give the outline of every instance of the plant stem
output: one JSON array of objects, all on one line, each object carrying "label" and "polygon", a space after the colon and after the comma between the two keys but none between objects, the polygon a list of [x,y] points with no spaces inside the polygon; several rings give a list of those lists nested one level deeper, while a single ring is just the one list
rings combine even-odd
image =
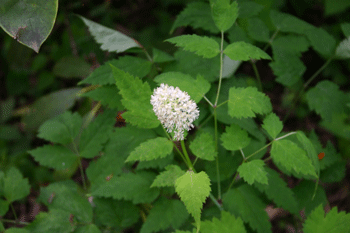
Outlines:
[{"label": "plant stem", "polygon": [[1,219],[0,220],[0,221],[5,222],[16,224],[27,225],[31,224],[27,222],[22,222],[15,220]]},{"label": "plant stem", "polygon": [[320,69],[315,72],[313,76],[310,77],[308,81],[304,84],[303,89],[307,89],[306,88],[319,74],[319,73],[323,71],[333,59],[333,56],[329,58]]},{"label": "plant stem", "polygon": [[255,63],[252,59],[251,62],[251,63],[256,77],[258,82],[259,90],[260,91],[262,92],[263,90],[261,81],[260,76]]},{"label": "plant stem", "polygon": [[221,40],[220,57],[220,72],[218,88],[217,94],[216,98],[215,103],[214,105],[216,106],[218,101],[220,92],[222,79],[223,67],[223,48],[224,34],[222,30],[221,35]]},{"label": "plant stem", "polygon": [[12,211],[14,215],[14,217],[17,223],[18,218],[17,220],[17,216],[14,208],[11,202],[10,205]]},{"label": "plant stem", "polygon": [[85,190],[87,189],[85,177],[84,172],[81,161],[82,161],[82,157],[81,159],[79,151],[77,148],[77,146],[75,142],[73,142],[73,145],[75,152],[79,158],[79,167],[82,179],[84,191]]},{"label": "plant stem", "polygon": [[188,155],[185,145],[184,140],[181,140],[181,146],[185,157],[187,161],[188,165],[190,165],[190,169],[193,171],[195,171],[191,161]]},{"label": "plant stem", "polygon": [[[218,190],[218,199],[221,200],[221,187],[220,178],[219,161],[219,156],[217,153],[216,160],[216,169]],[[214,108],[214,115],[215,135],[215,149],[218,153],[218,132],[217,119],[217,115],[216,108]]]},{"label": "plant stem", "polygon": [[234,177],[227,190],[227,191],[230,190],[230,189],[234,183],[238,175],[238,173],[237,171]]}]

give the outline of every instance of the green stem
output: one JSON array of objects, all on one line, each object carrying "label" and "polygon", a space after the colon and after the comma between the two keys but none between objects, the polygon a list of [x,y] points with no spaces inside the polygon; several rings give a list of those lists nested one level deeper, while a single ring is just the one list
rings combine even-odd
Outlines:
[{"label": "green stem", "polygon": [[279,33],[279,29],[277,29],[270,39],[269,41],[266,45],[263,50],[266,51],[267,49],[272,43],[274,39],[277,35]]},{"label": "green stem", "polygon": [[[219,161],[219,156],[217,153],[216,160],[216,169],[218,190],[218,199],[221,200],[221,185],[220,178]],[[217,119],[217,115],[216,108],[214,108],[214,115],[215,135],[215,149],[218,153],[218,132]]]},{"label": "green stem", "polygon": [[195,170],[191,161],[187,152],[185,145],[184,140],[179,141],[181,142],[181,145],[183,152],[188,164],[190,165],[190,169],[193,171],[195,171]]},{"label": "green stem", "polygon": [[73,142],[73,146],[76,154],[79,158],[79,167],[82,179],[83,185],[84,190],[88,189],[87,188],[85,177],[84,172],[81,161],[82,161],[82,157],[81,159],[79,151],[77,148],[77,144],[76,146],[75,142]]},{"label": "green stem", "polygon": [[230,190],[230,189],[234,183],[238,175],[238,173],[237,171],[234,177],[227,190],[227,191]]},{"label": "green stem", "polygon": [[272,141],[266,145],[253,153],[248,156],[244,159],[245,161],[252,157],[253,156],[266,148],[270,145],[271,145],[273,141]]},{"label": "green stem", "polygon": [[318,71],[317,70],[311,78],[310,76],[310,79],[304,84],[303,89],[307,89],[306,88],[320,73],[321,72],[326,68],[333,59],[333,55],[332,57],[330,57]]},{"label": "green stem", "polygon": [[259,73],[256,66],[255,62],[251,60],[251,63],[256,77],[258,82],[259,90],[259,91],[263,92],[262,84],[261,81]]},{"label": "green stem", "polygon": [[11,202],[10,205],[12,211],[14,215],[15,220],[17,221],[18,220],[17,217],[15,210]]},{"label": "green stem", "polygon": [[216,106],[218,101],[220,92],[222,79],[223,67],[223,45],[224,37],[224,33],[222,30],[221,35],[221,40],[220,57],[220,72],[218,88],[217,94],[216,98],[215,103],[214,105]]},{"label": "green stem", "polygon": [[9,223],[18,224],[24,225],[28,225],[31,223],[26,222],[22,222],[15,220],[0,219],[0,221]]}]

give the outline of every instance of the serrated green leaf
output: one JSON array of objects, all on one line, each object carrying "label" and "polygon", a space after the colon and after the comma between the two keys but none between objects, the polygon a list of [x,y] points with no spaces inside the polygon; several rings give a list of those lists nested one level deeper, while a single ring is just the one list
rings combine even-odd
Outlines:
[{"label": "serrated green leaf", "polygon": [[323,56],[327,57],[327,58],[333,55],[336,47],[336,40],[325,30],[321,28],[314,28],[304,32],[308,39],[309,39],[310,43],[314,50],[315,50]]},{"label": "serrated green leaf", "polygon": [[67,148],[62,146],[56,145],[46,145],[42,147],[41,147],[28,151],[28,153],[32,155],[36,161],[40,163],[43,166],[45,166],[59,170],[61,170],[69,168],[75,164],[78,160],[78,156],[70,150]]},{"label": "serrated green leaf", "polygon": [[262,128],[264,128],[273,139],[275,139],[282,130],[283,129],[283,125],[282,120],[281,122],[279,118],[275,113],[271,113],[264,118]]},{"label": "serrated green leaf", "polygon": [[238,5],[236,1],[235,1],[230,4],[230,1],[226,0],[210,0],[210,5],[213,19],[214,19],[215,24],[220,31],[224,32],[231,28],[232,26],[235,22],[238,16]]},{"label": "serrated green leaf", "polygon": [[265,94],[260,92],[254,87],[240,88],[232,87],[229,91],[228,113],[232,117],[240,118],[255,117],[256,113],[260,114],[264,114],[268,113],[272,111],[272,106],[269,98]]},{"label": "serrated green leaf", "polygon": [[148,161],[142,161],[137,164],[136,170],[139,170],[152,168],[159,169],[163,169],[168,165],[173,163],[174,159],[174,153],[171,152],[170,154],[163,158],[159,158],[154,160]]},{"label": "serrated green leaf", "polygon": [[237,1],[238,3],[239,9],[239,13],[238,18],[250,18],[254,16],[257,16],[264,8],[264,6],[257,3],[253,1],[248,1],[245,0],[241,1]]},{"label": "serrated green leaf", "polygon": [[75,233],[101,233],[100,229],[94,224],[87,224],[89,225],[82,226],[77,228],[74,232]]},{"label": "serrated green leaf", "polygon": [[98,155],[98,152],[102,150],[104,144],[108,139],[111,132],[112,132],[115,121],[116,112],[113,110],[107,110],[102,114],[98,115],[94,121],[86,128],[84,130],[81,135],[79,143],[79,155],[84,158],[92,158]]},{"label": "serrated green leaf", "polygon": [[315,27],[310,24],[292,15],[291,15],[273,10],[271,10],[270,13],[271,20],[272,22],[279,31],[286,32],[290,32],[300,34],[302,34],[307,30],[313,29]]},{"label": "serrated green leaf", "polygon": [[251,59],[258,59],[256,60],[263,59],[270,59],[271,61],[271,57],[269,55],[259,48],[253,45],[240,41],[241,42],[236,42],[232,43],[225,48],[224,52],[231,60],[247,61]]},{"label": "serrated green leaf", "polygon": [[58,76],[64,78],[82,78],[88,76],[90,72],[90,65],[83,59],[82,58],[71,55],[72,56],[66,56],[61,58],[54,66],[52,71],[55,76]]},{"label": "serrated green leaf", "polygon": [[78,16],[82,19],[86,26],[88,26],[90,32],[93,36],[97,43],[101,44],[101,49],[105,51],[114,52],[120,53],[125,51],[130,48],[139,47],[141,46],[132,38],[131,38],[117,31],[104,26],[87,19],[81,16]]},{"label": "serrated green leaf", "polygon": [[320,81],[315,87],[309,89],[309,90],[306,94],[306,98],[310,109],[316,111],[316,113],[320,114],[323,119],[327,121],[332,121],[333,114],[339,113],[343,113],[345,105],[346,98],[344,92],[340,91],[338,85],[328,80]]},{"label": "serrated green leaf", "polygon": [[208,160],[210,161],[214,160],[217,155],[217,151],[215,149],[215,143],[212,135],[208,133],[202,133],[194,139],[191,143],[189,147],[193,153],[193,154],[202,159]]},{"label": "serrated green leaf", "polygon": [[64,145],[70,143],[72,143],[79,133],[82,124],[82,120],[81,116],[77,113],[66,112],[54,118],[47,121],[42,125],[40,127],[38,131],[38,137],[42,138],[55,143],[59,143]]},{"label": "serrated green leaf", "polygon": [[257,41],[266,42],[268,42],[270,39],[269,30],[265,23],[260,19],[256,17],[252,18],[249,18],[247,21],[248,25],[247,26],[247,31],[250,37]]},{"label": "serrated green leaf", "polygon": [[164,158],[165,157],[171,153],[173,148],[173,143],[166,138],[162,137],[157,137],[159,138],[151,139],[139,145],[134,151],[130,153],[129,157],[127,158],[125,162],[140,161],[148,161],[160,158]]},{"label": "serrated green leaf", "polygon": [[175,58],[167,53],[155,48],[153,48],[152,51],[153,57],[153,61],[158,63],[174,61],[175,59]]},{"label": "serrated green leaf", "polygon": [[194,29],[201,28],[212,33],[218,33],[219,31],[216,26],[211,15],[211,9],[209,4],[204,2],[190,2],[186,7],[177,17],[170,31],[171,35],[175,29],[182,26],[192,26]]},{"label": "serrated green leaf", "polygon": [[104,86],[101,86],[94,90],[88,92],[83,95],[84,97],[88,97],[96,101],[101,101],[101,104],[104,105],[108,106],[109,108],[113,108],[121,110],[125,109],[121,103],[121,101],[122,97],[119,95],[117,87],[115,85],[111,86],[112,85],[108,85]]},{"label": "serrated green leaf", "polygon": [[30,186],[27,178],[23,178],[23,177],[21,173],[17,168],[13,167],[11,167],[6,173],[5,177],[3,179],[3,195],[7,201],[9,203],[14,202],[13,201],[21,199],[28,195],[30,192]]},{"label": "serrated green leaf", "polygon": [[260,191],[265,193],[269,199],[273,200],[276,205],[294,214],[298,214],[299,211],[297,202],[293,192],[289,187],[288,189],[287,183],[281,178],[280,177],[279,173],[274,170],[267,167],[265,169],[266,173],[267,171],[267,176],[269,184],[254,183],[254,186],[260,190]]},{"label": "serrated green leaf", "polygon": [[346,59],[350,58],[350,36],[346,39],[345,39],[337,46],[335,56],[336,59]]},{"label": "serrated green leaf", "polygon": [[306,136],[302,131],[297,131],[297,135],[296,133],[297,138],[302,145],[305,150],[306,150],[307,154],[307,155],[312,162],[313,166],[315,167],[315,171],[317,175],[319,174],[320,170],[319,160],[315,149],[312,143]]},{"label": "serrated green leaf", "polygon": [[164,83],[169,85],[170,86],[179,87],[179,89],[188,93],[193,100],[198,104],[203,97],[209,90],[211,85],[208,81],[204,79],[201,75],[197,75],[196,79],[192,78],[190,75],[179,72],[165,72],[155,77],[154,81],[158,83],[159,84]]},{"label": "serrated green leaf", "polygon": [[122,56],[118,60],[114,59],[107,62],[93,71],[87,78],[79,82],[78,85],[84,84],[103,85],[111,84],[115,85],[115,80],[113,76],[112,68],[111,68],[110,64],[122,70],[140,78],[144,77],[150,72],[152,64],[150,61],[138,57],[130,56]]},{"label": "serrated green leaf", "polygon": [[59,209],[53,209],[48,212],[49,213],[44,212],[40,212],[36,217],[34,221],[24,228],[31,232],[42,233],[54,232],[57,233],[68,233],[73,231],[76,227],[76,225],[72,225],[69,220],[71,215],[69,212]]},{"label": "serrated green leaf", "polygon": [[245,233],[246,231],[243,222],[239,217],[237,218],[229,213],[224,211],[221,211],[221,220],[218,219],[214,217],[211,221],[206,220],[208,221],[201,222],[202,229],[201,232],[204,233],[211,233],[215,232],[226,233],[233,233],[231,232],[240,233]]},{"label": "serrated green leaf", "polygon": [[200,221],[201,211],[204,203],[206,199],[209,195],[211,191],[210,184],[210,180],[207,174],[203,171],[197,174],[190,170],[176,180],[175,185],[175,189],[181,200],[185,205],[188,211],[194,218],[198,229],[200,228]]},{"label": "serrated green leaf", "polygon": [[346,38],[350,37],[350,23],[343,23],[340,25],[343,33],[345,37],[348,37]]},{"label": "serrated green leaf", "polygon": [[184,50],[193,52],[196,54],[205,58],[212,58],[216,56],[220,53],[220,47],[218,43],[215,40],[208,37],[204,37],[193,34],[194,35],[184,35],[176,37],[171,38],[164,41],[166,41],[172,43],[179,47],[182,47]]},{"label": "serrated green leaf", "polygon": [[333,183],[340,182],[345,177],[346,173],[346,162],[344,161],[338,161],[329,166],[324,170],[321,173],[320,178],[322,182],[327,183]]},{"label": "serrated green leaf", "polygon": [[256,230],[259,233],[272,232],[271,229],[272,227],[267,214],[265,211],[266,205],[259,197],[259,195],[250,185],[244,184],[236,188],[231,189],[223,195],[223,203],[224,207],[228,209],[232,213],[236,216],[241,217],[245,223],[249,223],[252,229]]},{"label": "serrated green leaf", "polygon": [[169,200],[165,198],[162,198],[155,202],[153,207],[150,211],[148,216],[141,228],[140,233],[148,233],[157,232],[168,229],[170,227],[174,229],[178,229],[185,222],[189,215],[184,205],[181,201],[177,200]]},{"label": "serrated green leaf", "polygon": [[175,182],[177,178],[181,177],[185,173],[179,166],[175,165],[168,165],[165,169],[166,171],[161,172],[155,179],[152,184],[151,187],[171,187],[175,186]]},{"label": "serrated green leaf", "polygon": [[230,126],[226,127],[225,132],[221,136],[222,145],[228,150],[232,150],[233,151],[242,149],[248,145],[249,145],[251,139],[248,137],[248,133],[244,130],[243,130],[237,125],[233,124]]},{"label": "serrated green leaf", "polygon": [[329,16],[335,14],[340,13],[344,11],[349,7],[350,7],[350,2],[349,2],[345,0],[325,0],[324,3],[325,3],[324,12],[326,16]]},{"label": "serrated green leaf", "polygon": [[123,118],[128,122],[132,124],[141,128],[157,128],[160,122],[153,111],[153,108],[150,102],[150,100],[152,93],[148,83],[147,82],[143,83],[140,79],[129,74],[111,65],[116,82],[116,84],[123,98],[121,103],[126,107],[128,111],[123,114]]},{"label": "serrated green leaf", "polygon": [[315,171],[315,167],[312,164],[311,160],[306,156],[306,152],[291,141],[286,139],[281,139],[283,140],[274,141],[272,145],[271,154],[272,159],[275,163],[282,164],[288,171],[293,170],[299,174],[307,175],[311,175],[317,178],[317,175]]},{"label": "serrated green leaf", "polygon": [[155,177],[155,174],[151,172],[141,171],[135,174],[133,173],[125,173],[117,177],[113,176],[110,180],[104,182],[99,186],[91,194],[92,196],[101,197],[111,197],[118,200],[124,199],[125,200],[131,200],[134,204],[145,203],[150,203],[157,198],[159,194],[159,190],[155,188],[150,188],[151,184]]},{"label": "serrated green leaf", "polygon": [[252,160],[254,161],[246,162],[239,166],[237,170],[242,178],[250,185],[256,182],[263,184],[268,184],[268,183],[267,173],[264,167],[265,163],[261,160]]}]

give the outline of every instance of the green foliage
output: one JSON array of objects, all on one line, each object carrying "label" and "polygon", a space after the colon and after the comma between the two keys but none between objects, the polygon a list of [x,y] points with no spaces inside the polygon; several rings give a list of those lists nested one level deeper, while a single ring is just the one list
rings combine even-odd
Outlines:
[{"label": "green foliage", "polygon": [[243,130],[238,126],[234,124],[230,125],[232,126],[226,127],[226,132],[222,134],[221,138],[222,144],[227,150],[231,150],[233,151],[242,149],[248,145],[249,145],[251,139],[248,137],[248,133],[244,130]]},{"label": "green foliage", "polygon": [[[10,169],[6,171],[5,176],[4,174],[0,175],[1,191],[0,195],[1,194],[6,200],[8,204],[12,202],[23,198],[27,196],[30,192],[30,186],[27,179],[24,178],[19,170],[13,167],[10,168]],[[9,206],[4,202],[2,200],[2,208],[6,209]],[[4,212],[6,211],[2,211],[0,212]]]},{"label": "green foliage", "polygon": [[262,128],[265,129],[272,138],[275,139],[282,130],[283,128],[283,124],[280,120],[278,116],[275,115],[277,114],[271,113],[264,118]]},{"label": "green foliage", "polygon": [[248,23],[247,30],[250,37],[257,41],[266,42],[268,42],[270,38],[269,34],[269,30],[265,23],[260,19],[256,17],[252,18],[250,18],[248,19]]},{"label": "green foliage", "polygon": [[64,78],[82,78],[88,76],[90,72],[90,65],[81,58],[72,56],[68,56],[60,59],[55,65],[53,69],[54,76],[55,75]]},{"label": "green foliage", "polygon": [[212,221],[205,221],[201,223],[202,227],[201,233],[210,233],[214,232],[227,233],[234,232],[241,233],[245,233],[246,231],[242,221],[239,217],[237,218],[229,213],[222,210],[221,215],[221,221],[214,217]]},{"label": "green foliage", "polygon": [[242,41],[238,42],[235,42],[227,46],[224,50],[224,54],[226,54],[230,59],[234,60],[247,61],[251,59],[271,59],[271,57],[266,53],[262,50],[257,47],[247,43],[246,43]]},{"label": "green foliage", "polygon": [[183,176],[185,172],[178,166],[176,165],[168,165],[165,169],[167,170],[162,172],[161,172],[152,183],[151,187],[164,187],[168,186],[171,187],[175,186],[175,182],[179,177]]},{"label": "green foliage", "polygon": [[192,141],[189,147],[193,153],[193,154],[202,159],[208,160],[210,161],[214,160],[217,155],[217,153],[215,150],[215,143],[211,134],[207,133],[202,133],[202,134],[195,138],[194,141]]},{"label": "green foliage", "polygon": [[213,19],[214,19],[215,24],[220,31],[223,32],[227,31],[235,22],[238,16],[238,5],[236,1],[235,1],[230,4],[230,1],[226,0],[210,0],[210,5]]},{"label": "green foliage", "polygon": [[119,95],[118,90],[116,86],[106,85],[86,93],[82,96],[87,97],[88,97],[96,101],[101,101],[101,104],[113,109],[113,108],[121,110],[125,108],[121,105],[121,101],[122,97]]},{"label": "green foliage", "polygon": [[310,42],[311,46],[319,53],[323,56],[328,57],[332,56],[334,53],[336,45],[336,42],[334,38],[323,29],[321,28],[313,28],[313,29],[305,31],[305,33]]},{"label": "green foliage", "polygon": [[242,178],[250,185],[256,182],[267,185],[268,183],[267,173],[264,167],[265,163],[261,160],[254,160],[243,164],[239,166],[237,170]]},{"label": "green foliage", "polygon": [[350,58],[350,35],[348,38],[343,40],[337,47],[336,50],[336,54],[335,54],[337,59],[346,59]]}]

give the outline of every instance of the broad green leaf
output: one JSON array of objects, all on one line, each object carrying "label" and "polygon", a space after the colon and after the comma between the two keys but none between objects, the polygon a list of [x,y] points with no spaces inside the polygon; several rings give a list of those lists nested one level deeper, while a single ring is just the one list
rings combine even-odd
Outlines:
[{"label": "broad green leaf", "polygon": [[[10,204],[8,201],[4,200],[1,198],[0,201],[0,216],[6,216],[4,215],[8,212],[9,208],[9,204]],[[2,180],[0,181],[1,183],[2,181]]]},{"label": "broad green leaf", "polygon": [[152,51],[153,57],[153,61],[157,63],[160,63],[174,61],[175,59],[175,58],[167,53],[155,48],[153,48]]},{"label": "broad green leaf", "polygon": [[175,185],[175,189],[180,198],[184,203],[188,211],[194,218],[198,229],[200,228],[200,221],[201,211],[204,203],[206,199],[209,195],[211,191],[210,184],[210,180],[208,176],[205,172],[195,173],[190,170],[176,180]]},{"label": "broad green leaf", "polygon": [[241,164],[237,170],[238,171],[240,176],[250,185],[256,182],[263,184],[268,184],[268,180],[267,173],[264,167],[265,163],[261,160],[260,161],[259,159],[248,162]]},{"label": "broad green leaf", "polygon": [[181,201],[177,200],[169,200],[163,197],[154,203],[153,207],[150,211],[148,216],[141,228],[140,233],[147,233],[158,232],[162,230],[165,230],[169,228],[176,229],[180,228],[182,224],[186,221],[189,215],[184,205]]},{"label": "broad green leaf", "polygon": [[350,214],[347,214],[343,211],[338,213],[337,207],[332,208],[326,215],[324,211],[321,203],[317,208],[315,208],[305,221],[303,225],[303,233],[312,233],[316,232],[321,233],[327,233],[346,232],[350,232]]},{"label": "broad green leaf", "polygon": [[261,200],[257,191],[247,184],[244,184],[236,188],[231,189],[223,195],[223,204],[226,209],[237,217],[241,217],[244,222],[249,224],[251,228],[255,230],[259,233],[270,233],[272,227],[267,214],[265,210],[266,204]]},{"label": "broad green leaf", "polygon": [[109,180],[102,183],[96,190],[91,193],[92,196],[101,197],[111,197],[118,200],[124,199],[125,200],[129,200],[133,202],[133,204],[146,203],[150,203],[157,198],[159,194],[159,190],[155,188],[150,188],[151,184],[155,177],[155,174],[151,172],[141,171],[137,173],[125,173],[118,177],[114,176]]},{"label": "broad green leaf", "polygon": [[148,161],[160,158],[164,158],[165,157],[171,153],[173,149],[173,143],[166,138],[162,137],[158,137],[154,139],[151,139],[145,142],[140,144],[134,151],[130,153],[129,157],[127,158],[125,162],[142,161]]},{"label": "broad green leaf", "polygon": [[238,216],[237,218],[229,213],[224,211],[221,211],[221,220],[218,219],[214,217],[211,222],[207,220],[208,221],[201,222],[202,229],[201,232],[204,233],[212,233],[216,232],[225,233],[233,233],[231,232],[240,233],[245,233],[246,231],[242,220]]},{"label": "broad green leaf", "polygon": [[159,158],[154,160],[146,161],[142,161],[137,164],[136,170],[148,169],[150,168],[161,169],[161,170],[165,168],[168,165],[172,164],[174,160],[174,153],[171,152],[170,154],[163,158]]},{"label": "broad green leaf", "polygon": [[215,143],[213,137],[210,133],[202,133],[194,139],[191,143],[189,147],[193,153],[193,154],[202,159],[211,161],[214,160],[217,155],[217,151],[215,149]]},{"label": "broad green leaf", "polygon": [[260,191],[265,193],[269,199],[271,199],[277,206],[289,211],[290,212],[294,214],[298,214],[299,213],[298,204],[296,200],[295,196],[293,192],[289,187],[288,189],[287,183],[281,178],[280,177],[279,173],[274,170],[267,167],[265,169],[266,173],[267,171],[267,176],[269,184],[254,183],[254,186],[260,190]]},{"label": "broad green leaf", "polygon": [[250,145],[249,144],[251,140],[248,135],[247,131],[241,129],[238,125],[232,124],[231,126],[227,126],[224,133],[221,136],[222,145],[228,150],[229,150],[233,151],[242,149],[248,145]]},{"label": "broad green leaf", "polygon": [[74,142],[74,140],[78,135],[82,124],[82,120],[81,116],[77,113],[72,113],[68,111],[60,115],[47,121],[41,125],[38,131],[38,137],[42,138],[55,143],[59,143],[64,145],[70,143]]},{"label": "broad green leaf", "polygon": [[235,22],[238,16],[238,5],[236,1],[232,2],[232,4],[231,5],[229,0],[210,0],[210,5],[213,19],[214,19],[215,24],[220,31],[224,32],[231,28],[232,26]]},{"label": "broad green leaf", "polygon": [[23,178],[22,174],[21,173],[17,168],[13,167],[12,167],[8,170],[7,170],[6,174],[3,180],[3,195],[7,201],[9,203],[14,202],[13,201],[21,199],[27,196],[30,192],[30,186],[27,178]]},{"label": "broad green leaf", "polygon": [[101,105],[106,105],[110,108],[114,108],[116,109],[123,110],[124,108],[121,103],[121,101],[122,97],[119,95],[117,87],[114,85],[107,85],[105,86],[101,86],[96,89],[86,93],[85,92],[83,96],[88,97],[96,101],[101,101]]},{"label": "broad green leaf", "polygon": [[27,152],[32,155],[36,161],[40,163],[42,166],[46,166],[57,170],[61,170],[66,169],[71,167],[76,163],[78,162],[78,155],[77,155],[73,152],[67,148],[62,146],[56,145],[44,145],[43,147],[39,147],[29,151]]},{"label": "broad green leaf", "polygon": [[306,52],[308,49],[310,45],[308,41],[305,36],[297,35],[289,35],[285,36],[281,36],[273,40],[272,45],[272,47],[274,55],[274,59],[276,59],[275,56],[277,52],[282,52],[289,54],[298,55],[296,56],[300,57],[302,52]]},{"label": "broad green leaf", "polygon": [[190,2],[186,7],[177,17],[170,31],[171,35],[173,33],[176,28],[183,26],[190,26],[194,28],[194,29],[201,28],[212,33],[218,33],[219,31],[215,24],[211,15],[211,9],[209,4],[204,2]]},{"label": "broad green leaf", "polygon": [[270,39],[269,30],[265,23],[260,19],[256,17],[252,18],[249,18],[247,21],[248,25],[247,27],[247,31],[250,37],[257,41],[266,42],[268,42]]},{"label": "broad green leaf", "polygon": [[326,16],[335,15],[333,14],[338,14],[344,11],[349,7],[350,7],[350,2],[346,0],[326,0],[324,1],[325,5],[325,8],[324,6],[325,11],[326,12],[324,12]]},{"label": "broad green leaf", "polygon": [[293,33],[302,34],[307,30],[313,29],[315,27],[310,24],[292,15],[291,15],[273,10],[271,10],[270,13],[271,20],[272,22],[279,31],[285,32],[289,32]]},{"label": "broad green leaf", "polygon": [[6,229],[7,230],[3,232],[5,233],[30,233],[29,231],[23,228],[10,228]]},{"label": "broad green leaf", "polygon": [[340,25],[343,33],[345,37],[348,37],[346,38],[350,37],[350,23],[343,23]]},{"label": "broad green leaf", "polygon": [[101,49],[105,51],[114,52],[120,53],[125,51],[130,48],[139,47],[141,46],[134,40],[134,39],[127,36],[122,33],[99,24],[85,18],[81,16],[78,16],[82,19],[86,26],[88,26],[90,32],[93,36],[97,43],[101,44]]},{"label": "broad green leaf", "polygon": [[35,220],[27,226],[24,228],[31,232],[42,233],[54,232],[57,233],[68,233],[73,231],[76,227],[76,225],[71,223],[69,220],[72,214],[68,212],[60,209],[53,209],[48,212],[41,212],[37,215],[36,216]]},{"label": "broad green leaf", "polygon": [[220,53],[220,47],[218,43],[215,40],[208,37],[204,37],[193,34],[194,35],[184,35],[176,37],[171,38],[164,41],[166,41],[172,43],[179,47],[182,47],[184,50],[193,52],[196,54],[205,58],[212,58],[216,56]]},{"label": "broad green leaf", "polygon": [[95,212],[96,224],[98,223],[105,226],[110,227],[122,227],[124,228],[129,227],[136,223],[140,217],[139,210],[137,206],[128,201],[122,201],[114,200],[110,198],[94,198],[93,202],[94,202],[95,206],[94,210]]},{"label": "broad green leaf", "polygon": [[123,98],[122,103],[128,111],[123,114],[123,118],[128,122],[132,124],[141,128],[157,128],[160,122],[153,111],[153,108],[150,102],[152,92],[148,83],[147,82],[143,83],[140,79],[129,74],[111,65],[117,86]]},{"label": "broad green leaf", "polygon": [[84,158],[92,158],[98,155],[98,153],[102,148],[104,143],[108,140],[109,136],[112,132],[115,121],[116,112],[113,110],[108,110],[103,113],[97,116],[95,120],[84,129],[81,135],[79,143],[79,155]]},{"label": "broad green leaf", "polygon": [[82,88],[71,88],[69,89],[64,89],[44,96],[35,101],[29,108],[29,113],[22,118],[24,124],[26,129],[30,131],[34,131],[47,120],[57,116],[63,113],[74,105],[75,101],[79,98],[77,94]]},{"label": "broad green leaf", "polygon": [[171,187],[175,186],[175,182],[177,178],[181,177],[185,173],[179,166],[175,165],[168,165],[165,169],[166,171],[161,172],[155,179],[152,184],[151,187]]},{"label": "broad green leaf", "polygon": [[238,42],[236,42],[232,43],[225,48],[224,50],[224,54],[226,54],[230,59],[234,60],[247,61],[251,59],[258,59],[256,60],[263,59],[270,59],[271,61],[271,57],[269,55],[259,48],[255,46],[242,41]]},{"label": "broad green leaf", "polygon": [[250,18],[254,16],[257,16],[264,8],[264,6],[257,3],[253,1],[249,1],[244,0],[240,1],[236,1],[238,2],[239,9],[239,13],[238,18]]},{"label": "broad green leaf", "polygon": [[346,174],[346,162],[344,161],[338,161],[329,166],[321,172],[320,179],[322,182],[327,183],[332,183],[341,182],[344,178]]},{"label": "broad green leaf", "polygon": [[264,128],[273,139],[275,139],[282,130],[283,128],[283,123],[275,113],[271,113],[264,118],[262,128]]},{"label": "broad green leaf", "polygon": [[321,28],[313,28],[304,32],[309,40],[311,45],[313,48],[315,50],[323,56],[328,58],[329,57],[333,55],[336,47],[336,40],[325,30]]},{"label": "broad green leaf", "polygon": [[264,114],[268,113],[272,111],[272,105],[269,98],[264,93],[260,92],[254,87],[240,88],[232,87],[229,91],[228,113],[232,117],[240,118],[255,117],[255,114]]},{"label": "broad green leaf", "polygon": [[343,113],[345,105],[346,97],[344,93],[339,89],[338,85],[328,80],[324,80],[317,83],[315,87],[309,89],[306,94],[306,98],[310,109],[316,111],[316,113],[320,114],[323,119],[327,121],[332,121],[333,114],[339,113]]},{"label": "broad green leaf", "polygon": [[87,224],[89,225],[82,226],[77,228],[74,232],[75,233],[101,233],[100,229],[94,224]]},{"label": "broad green leaf", "polygon": [[340,59],[349,59],[350,57],[350,36],[346,39],[345,39],[337,46],[336,51],[335,58]]},{"label": "broad green leaf", "polygon": [[92,207],[88,200],[78,194],[78,186],[74,182],[70,180],[71,181],[66,181],[53,183],[46,187],[41,188],[40,195],[38,199],[46,205],[48,205],[49,210],[56,209],[64,210],[74,215],[75,218],[80,222],[88,223],[92,221],[93,214]]},{"label": "broad green leaf", "polygon": [[41,1],[34,0],[30,1],[2,1],[0,9],[0,27],[8,34],[19,42],[31,48],[38,53],[41,45],[48,37],[54,25],[58,8],[58,0]]},{"label": "broad green leaf", "polygon": [[134,76],[141,78],[145,77],[151,70],[152,63],[149,61],[138,57],[130,56],[122,56],[118,60],[114,59],[107,62],[103,65],[94,70],[87,78],[83,80],[78,83],[79,85],[84,84],[102,85],[111,84],[115,85],[115,80],[113,74],[111,66],[112,65],[124,71],[129,73]]},{"label": "broad green leaf", "polygon": [[210,83],[206,80],[200,75],[197,75],[197,78],[195,79],[190,75],[179,72],[165,72],[155,77],[154,81],[158,83],[159,84],[164,83],[169,85],[170,86],[179,87],[179,89],[188,93],[193,100],[197,103],[202,99],[205,94],[209,91],[210,87]]},{"label": "broad green leaf", "polygon": [[64,78],[83,78],[89,75],[90,71],[90,65],[83,59],[79,57],[74,56],[70,55],[72,56],[67,56],[60,59],[54,66],[52,71],[55,76],[58,76]]},{"label": "broad green leaf", "polygon": [[311,160],[306,156],[306,152],[291,141],[286,139],[281,139],[283,140],[274,141],[272,145],[271,154],[272,159],[276,163],[282,164],[288,171],[294,170],[297,174],[310,175],[317,177],[316,171],[315,173],[315,168],[312,164]]},{"label": "broad green leaf", "polygon": [[304,149],[307,153],[307,155],[312,162],[313,166],[315,167],[315,171],[317,175],[319,174],[320,170],[320,166],[318,157],[315,149],[311,141],[306,136],[302,131],[297,131],[297,135],[296,133],[297,138],[302,145]]}]

